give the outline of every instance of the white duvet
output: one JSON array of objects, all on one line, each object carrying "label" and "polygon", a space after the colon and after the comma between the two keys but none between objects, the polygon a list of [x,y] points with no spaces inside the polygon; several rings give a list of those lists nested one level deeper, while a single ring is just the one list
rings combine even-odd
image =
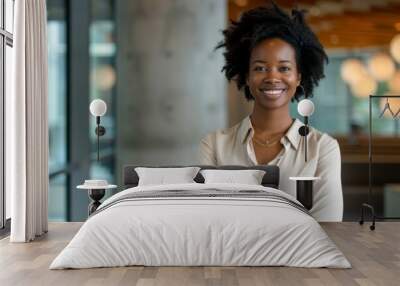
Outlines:
[{"label": "white duvet", "polygon": [[104,209],[87,220],[72,240],[50,265],[50,269],[103,267],[135,265],[157,266],[269,266],[317,267],[350,268],[350,264],[320,226],[311,216],[295,207],[278,201],[255,198],[234,197],[218,198],[208,197],[156,198],[124,201],[104,207],[119,198],[132,192],[180,190],[196,190],[215,189],[220,191],[259,190],[286,197],[298,203],[294,198],[276,189],[251,185],[213,184],[194,184],[186,184],[137,187],[125,190],[106,200],[100,207]]}]

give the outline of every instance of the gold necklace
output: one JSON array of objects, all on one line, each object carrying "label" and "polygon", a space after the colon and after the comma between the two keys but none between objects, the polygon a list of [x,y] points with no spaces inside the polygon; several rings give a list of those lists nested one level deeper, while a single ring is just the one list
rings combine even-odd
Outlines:
[{"label": "gold necklace", "polygon": [[[278,136],[278,138],[276,140],[268,139],[265,140],[265,143],[261,141],[254,136],[252,137],[254,138],[252,138],[255,143],[259,145],[267,148],[275,145],[280,141],[281,137],[282,136]],[[281,134],[285,133],[283,132],[284,133],[279,133]]]}]

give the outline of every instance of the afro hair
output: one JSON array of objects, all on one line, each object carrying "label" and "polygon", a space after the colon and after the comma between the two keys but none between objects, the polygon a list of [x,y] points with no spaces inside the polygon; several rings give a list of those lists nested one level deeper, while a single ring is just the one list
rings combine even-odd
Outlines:
[{"label": "afro hair", "polygon": [[246,83],[249,70],[249,64],[251,53],[254,47],[266,39],[275,38],[279,38],[287,42],[295,49],[296,55],[296,62],[301,78],[302,91],[297,90],[294,99],[298,101],[301,96],[312,97],[314,87],[317,86],[320,79],[324,78],[324,64],[329,62],[323,47],[304,19],[305,10],[292,9],[291,16],[272,2],[269,5],[263,6],[244,12],[238,21],[231,21],[231,25],[227,29],[223,31],[224,40],[217,45],[216,49],[221,48],[225,48],[224,56],[225,58],[225,64],[222,70],[229,81],[234,80],[239,90],[244,90],[245,97],[249,100],[254,100]]}]

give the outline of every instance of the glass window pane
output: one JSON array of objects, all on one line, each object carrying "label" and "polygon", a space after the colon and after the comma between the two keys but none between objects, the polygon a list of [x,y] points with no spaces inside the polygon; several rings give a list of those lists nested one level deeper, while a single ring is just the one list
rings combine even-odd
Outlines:
[{"label": "glass window pane", "polygon": [[66,27],[64,21],[50,20],[52,21],[48,21],[48,70],[49,108],[48,112],[49,120],[49,166],[50,172],[63,168],[66,164],[66,150],[67,146],[66,135]]},{"label": "glass window pane", "polygon": [[[67,122],[66,105],[67,99],[66,86],[67,76],[66,69],[67,45],[66,34],[65,1],[47,1],[47,12],[48,20],[47,24],[48,38],[48,108],[49,130],[49,170],[50,174],[56,171],[63,169],[67,166]],[[62,174],[52,178],[51,177],[49,189],[49,219],[55,221],[65,221],[67,218],[67,195],[68,185],[67,174]]]},{"label": "glass window pane", "polygon": [[8,32],[13,33],[13,29],[14,13],[14,0],[5,0],[5,27]]},{"label": "glass window pane", "polygon": [[[5,68],[5,97],[8,98],[12,95],[12,81],[13,63],[13,59],[12,55],[13,49],[10,47],[6,45],[5,60],[6,67]],[[5,193],[6,199],[6,219],[11,217],[11,196],[10,189],[6,187],[6,195]]]},{"label": "glass window pane", "polygon": [[67,214],[66,198],[67,186],[67,177],[64,173],[51,179],[49,183],[48,206],[48,215],[50,221],[65,221]]},{"label": "glass window pane", "polygon": [[[115,28],[115,20],[113,16],[114,1],[109,0],[91,1],[91,7],[90,42],[90,101],[97,99],[101,99],[105,101],[107,105],[107,113],[101,119],[101,125],[105,127],[106,131],[105,135],[100,138],[100,162],[94,161],[91,166],[91,177],[104,179],[115,182],[114,171],[115,125],[115,116],[114,112],[116,73],[115,65],[116,57]],[[96,121],[94,117],[90,115],[90,120],[91,150],[93,159],[97,158],[97,138],[94,131],[96,125]]]}]

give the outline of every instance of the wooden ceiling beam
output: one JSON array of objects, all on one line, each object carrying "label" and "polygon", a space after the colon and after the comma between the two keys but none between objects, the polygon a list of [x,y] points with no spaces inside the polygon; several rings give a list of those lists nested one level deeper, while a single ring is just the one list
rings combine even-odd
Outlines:
[{"label": "wooden ceiling beam", "polygon": [[[346,6],[343,9],[343,13],[337,14],[330,14],[326,13],[319,16],[313,16],[308,13],[307,20],[320,39],[323,45],[328,48],[361,48],[368,47],[385,46],[389,45],[390,41],[396,34],[400,33],[400,2],[386,1],[385,7],[383,4],[378,5],[368,1],[363,4],[369,4],[371,9],[364,11],[355,11]],[[237,20],[242,12],[269,2],[264,0],[254,0],[240,1],[247,4],[243,8],[235,4],[235,0],[228,1],[228,14],[230,19]],[[282,0],[277,0],[276,3],[284,8],[292,8],[297,4],[300,8],[306,6],[311,7],[321,2],[321,0],[302,0],[298,1]]]}]

